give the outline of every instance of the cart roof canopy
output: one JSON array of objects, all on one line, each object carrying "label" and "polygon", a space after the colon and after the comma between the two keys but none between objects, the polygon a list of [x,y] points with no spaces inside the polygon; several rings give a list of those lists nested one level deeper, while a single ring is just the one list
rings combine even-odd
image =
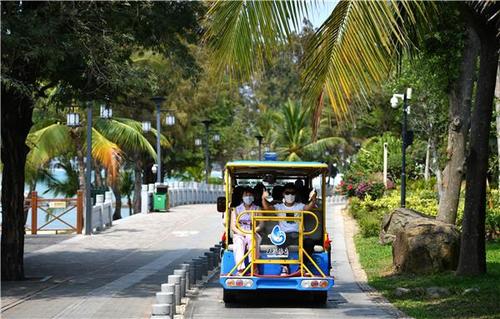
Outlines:
[{"label": "cart roof canopy", "polygon": [[317,176],[326,171],[328,168],[327,164],[318,162],[300,162],[278,161],[234,161],[226,164],[226,168],[231,174],[237,178],[261,178],[268,174],[274,175],[276,177],[312,177]]}]

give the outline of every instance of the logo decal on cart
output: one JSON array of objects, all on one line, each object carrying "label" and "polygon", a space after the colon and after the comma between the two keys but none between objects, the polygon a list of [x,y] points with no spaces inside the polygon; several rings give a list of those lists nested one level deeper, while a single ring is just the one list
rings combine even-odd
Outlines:
[{"label": "logo decal on cart", "polygon": [[279,225],[276,225],[272,230],[271,234],[268,235],[268,236],[273,244],[278,246],[284,244],[286,240],[286,233],[280,229]]}]

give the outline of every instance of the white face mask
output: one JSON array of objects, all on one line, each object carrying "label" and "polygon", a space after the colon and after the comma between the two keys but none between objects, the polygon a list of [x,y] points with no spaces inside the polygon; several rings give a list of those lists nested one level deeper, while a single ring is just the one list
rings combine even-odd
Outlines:
[{"label": "white face mask", "polygon": [[291,194],[287,194],[285,195],[284,196],[285,202],[289,204],[290,204],[294,203],[295,199],[295,195]]},{"label": "white face mask", "polygon": [[249,205],[254,201],[254,197],[252,196],[243,196],[243,198],[242,199],[245,205]]}]

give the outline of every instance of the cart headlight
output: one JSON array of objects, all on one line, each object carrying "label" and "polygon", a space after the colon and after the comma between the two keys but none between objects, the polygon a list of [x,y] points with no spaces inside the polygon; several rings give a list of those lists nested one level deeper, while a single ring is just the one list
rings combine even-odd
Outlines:
[{"label": "cart headlight", "polygon": [[328,287],[328,280],[302,280],[301,283],[302,288],[324,288]]},{"label": "cart headlight", "polygon": [[253,286],[253,280],[249,279],[227,279],[225,283],[226,283],[226,286],[231,287],[246,287],[248,288]]}]

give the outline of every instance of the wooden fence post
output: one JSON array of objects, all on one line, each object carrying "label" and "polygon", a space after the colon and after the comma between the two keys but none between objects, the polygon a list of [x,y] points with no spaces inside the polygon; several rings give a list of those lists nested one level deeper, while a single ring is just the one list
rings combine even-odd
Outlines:
[{"label": "wooden fence post", "polygon": [[77,225],[76,223],[77,234],[82,234],[83,224],[83,192],[82,190],[78,190],[77,193],[77,206],[76,204],[77,212]]},{"label": "wooden fence post", "polygon": [[31,234],[33,235],[37,234],[37,208],[38,204],[37,199],[37,193],[36,191],[32,191],[31,196],[31,208],[32,212],[31,225]]}]

